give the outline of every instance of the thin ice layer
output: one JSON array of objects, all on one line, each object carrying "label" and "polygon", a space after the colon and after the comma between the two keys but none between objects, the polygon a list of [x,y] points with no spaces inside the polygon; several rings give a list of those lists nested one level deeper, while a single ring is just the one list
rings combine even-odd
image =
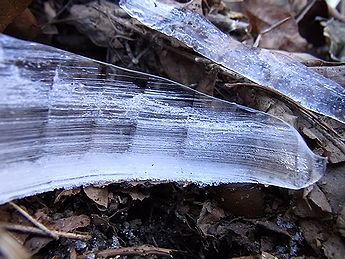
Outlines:
[{"label": "thin ice layer", "polygon": [[177,7],[169,1],[155,0],[120,0],[121,7],[134,17],[144,24],[156,30],[165,34],[176,38],[191,47],[197,52],[217,63],[263,86],[274,89],[298,102],[308,109],[333,118],[345,123],[345,88],[333,81],[328,79],[317,73],[283,55],[271,52],[265,49],[251,48],[244,45],[225,34],[218,29],[202,16],[192,11]]},{"label": "thin ice layer", "polygon": [[295,129],[278,119],[263,113],[203,95],[184,86],[165,79],[105,64],[39,44],[22,41],[4,35],[0,35],[0,188],[0,204],[10,200],[60,188],[69,188],[86,184],[131,180],[156,180],[191,181],[202,184],[233,183],[260,183],[295,189],[305,187],[319,180],[325,170],[326,160],[312,153]]}]

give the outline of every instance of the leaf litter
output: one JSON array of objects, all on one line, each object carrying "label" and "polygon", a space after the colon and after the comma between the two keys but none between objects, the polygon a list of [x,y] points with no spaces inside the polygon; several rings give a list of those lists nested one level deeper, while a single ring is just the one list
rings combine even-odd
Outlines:
[{"label": "leaf litter", "polygon": [[[340,167],[336,173],[332,172],[317,186],[313,186],[310,192],[300,193],[273,187],[245,186],[200,188],[193,185],[182,186],[172,183],[157,185],[150,183],[132,184],[115,184],[108,187],[112,194],[109,198],[108,210],[104,211],[97,203],[98,198],[91,199],[83,192],[78,191],[71,193],[67,191],[47,193],[17,201],[50,228],[47,219],[61,220],[74,226],[64,230],[75,232],[75,226],[93,237],[91,241],[78,240],[62,237],[58,240],[49,239],[48,243],[44,242],[35,249],[36,256],[61,257],[86,255],[93,256],[114,256],[124,251],[116,251],[117,247],[129,247],[129,251],[136,251],[138,255],[148,255],[147,251],[152,251],[151,256],[174,254],[174,258],[234,258],[244,255],[248,258],[289,258],[293,256],[307,256],[334,258],[342,258],[344,254],[344,244],[337,234],[343,235],[343,195],[340,191],[345,182],[343,177],[337,177],[344,172]],[[157,57],[164,49],[169,53],[167,39],[127,21],[124,34],[130,42],[126,49],[122,34],[114,41],[93,39],[94,43],[107,48],[108,57],[117,63],[133,68],[168,75],[176,80],[185,80],[183,74],[174,78],[174,74],[180,72],[165,73],[175,63],[173,62],[162,68]],[[9,223],[28,225],[8,205],[2,205],[0,212],[6,216],[1,218],[0,252],[5,255],[5,249],[18,242],[8,238],[8,230],[18,241],[22,235],[29,251],[29,241],[39,237],[28,235],[28,230],[12,231]],[[320,129],[317,134],[304,131],[315,149],[322,148],[330,158],[339,149],[335,148],[325,149],[325,143],[334,143],[335,136],[330,136],[331,140],[319,140],[325,137],[326,129]],[[103,21],[95,26],[99,31],[117,16],[96,12],[93,17],[102,17]],[[182,60],[198,60],[196,55],[180,47],[176,53]],[[336,70],[333,75],[323,72],[326,77],[336,78],[339,74],[336,66],[326,66],[319,67],[319,71]],[[217,73],[217,80],[211,81],[211,92],[217,94],[219,81],[224,80],[224,75]],[[307,122],[299,122],[305,116],[291,109],[297,119],[297,128]],[[141,35],[147,34],[149,39],[133,42],[130,37],[139,37],[133,31]],[[62,30],[65,24],[62,19],[58,24],[60,37],[64,37],[66,30]],[[287,104],[281,97],[270,97],[271,103],[281,102]],[[209,65],[200,59],[201,67],[192,74],[204,73],[202,66]],[[87,217],[91,215],[91,222],[79,225],[79,220]],[[17,247],[18,257],[24,258],[27,252],[23,252],[21,247]],[[181,61],[178,65],[187,72],[189,64]],[[148,43],[153,46],[140,56],[143,47]],[[93,31],[83,31],[84,35],[97,38]],[[192,86],[198,86],[198,78],[186,83]],[[107,9],[119,8],[111,2],[102,2],[110,5]],[[342,155],[332,161],[336,163],[343,161]],[[315,120],[308,129],[315,131]],[[99,33],[100,38],[113,34]],[[208,5],[206,9],[217,1],[207,1]],[[79,27],[84,27],[89,21],[85,20]],[[340,132],[341,127],[330,124]],[[126,20],[123,13],[117,17]],[[44,221],[42,217],[42,211],[47,215]],[[106,195],[102,194],[99,199],[103,200]],[[297,209],[303,203],[304,209]],[[137,56],[139,63],[133,62]],[[263,94],[258,98],[264,98],[267,94]],[[38,235],[47,235],[42,232]]]}]

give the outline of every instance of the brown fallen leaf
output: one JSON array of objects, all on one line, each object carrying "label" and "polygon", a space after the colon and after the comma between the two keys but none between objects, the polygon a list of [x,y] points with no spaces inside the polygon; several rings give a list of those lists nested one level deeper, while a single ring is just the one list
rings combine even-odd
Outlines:
[{"label": "brown fallen leaf", "polygon": [[328,213],[322,211],[318,206],[311,202],[307,202],[309,201],[306,199],[300,199],[294,207],[292,207],[293,213],[297,216],[301,218],[308,218],[313,219],[324,218],[328,218],[326,217]]},{"label": "brown fallen leaf", "polygon": [[274,232],[278,234],[281,234],[288,237],[292,237],[291,236],[287,230],[282,227],[278,225],[277,224],[276,222],[266,221],[252,220],[248,220],[251,222],[255,224],[255,225],[270,231]]},{"label": "brown fallen leaf", "polygon": [[330,259],[343,259],[345,255],[345,245],[343,241],[342,241],[340,237],[333,235],[325,241],[322,245],[322,249],[326,257]]},{"label": "brown fallen leaf", "polygon": [[273,251],[273,250],[275,246],[275,242],[276,238],[272,236],[270,234],[266,236],[265,235],[261,236],[260,241],[260,246],[261,250],[266,251]]},{"label": "brown fallen leaf", "polygon": [[225,217],[225,213],[224,210],[219,207],[218,206],[214,201],[206,201],[204,203],[199,216],[197,220],[197,225],[204,235],[208,235],[208,230],[212,225],[213,224],[218,222],[223,218]]},{"label": "brown fallen leaf", "polygon": [[319,186],[322,190],[331,206],[334,213],[340,213],[341,210],[345,203],[344,196],[345,198],[345,187],[344,189],[345,183],[345,164],[344,163],[332,166],[328,168],[325,175],[321,180]]},{"label": "brown fallen leaf", "polygon": [[203,13],[202,8],[202,0],[190,0],[192,1],[188,1],[185,5],[185,8],[191,10],[200,14],[202,14]]},{"label": "brown fallen leaf", "polygon": [[83,189],[86,195],[93,201],[97,204],[105,208],[107,208],[108,207],[109,195],[108,187],[107,186],[103,188],[92,186],[88,186]]},{"label": "brown fallen leaf", "polygon": [[315,253],[320,254],[321,252],[321,242],[325,240],[326,236],[324,227],[323,226],[320,222],[312,220],[303,220],[299,222],[299,227],[301,230],[305,239],[314,251]]},{"label": "brown fallen leaf", "polygon": [[265,197],[264,193],[260,187],[254,186],[248,186],[236,187],[232,188],[229,186],[222,187],[218,187],[214,189],[211,189],[211,194],[213,198],[217,201],[220,207],[234,215],[239,216],[249,217],[251,218],[255,217],[262,216],[264,212],[264,201]]},{"label": "brown fallen leaf", "polygon": [[48,245],[49,243],[53,241],[53,239],[49,237],[46,237],[36,236],[26,240],[25,244],[24,244],[27,250],[28,249],[30,251],[31,255],[35,255],[37,253],[42,249]]},{"label": "brown fallen leaf", "polygon": [[[246,22],[240,21],[239,22],[238,17],[232,18],[227,16],[229,15],[225,15],[222,13],[208,13],[206,17],[210,21],[225,32],[236,32],[241,35],[246,35],[247,33],[248,28],[249,24]],[[230,12],[229,16],[232,14]]]},{"label": "brown fallen leaf", "polygon": [[261,255],[261,259],[277,259],[279,258],[267,252],[262,252]]},{"label": "brown fallen leaf", "polygon": [[69,258],[72,259],[77,259],[77,253],[75,248],[73,246],[71,249],[70,247],[70,251]]},{"label": "brown fallen leaf", "polygon": [[207,94],[212,96],[213,94],[215,84],[217,77],[217,70],[207,70],[204,64],[201,64],[182,56],[170,51],[163,50],[158,53],[159,58],[161,65],[162,70],[173,80],[181,83],[187,85],[191,86],[199,91]]},{"label": "brown fallen leaf", "polygon": [[[0,207],[0,224],[2,225],[6,224],[5,225],[11,222],[15,222],[21,224],[28,224],[25,219],[22,218],[20,214],[16,213],[13,213],[13,212],[8,204],[6,204],[1,206]],[[14,238],[20,245],[24,245],[25,241],[29,235],[30,234],[24,233],[11,233],[13,239]],[[5,230],[7,229],[5,228],[4,228]]]},{"label": "brown fallen leaf", "polygon": [[79,193],[80,193],[81,189],[79,188],[74,188],[76,189],[67,190],[63,190],[57,194],[56,199],[55,197],[54,203],[62,202],[67,198],[71,196],[73,196]]},{"label": "brown fallen leaf", "polygon": [[61,231],[64,232],[70,232],[78,228],[89,226],[91,221],[90,220],[89,216],[85,215],[79,215],[77,216],[72,216],[65,218],[58,219],[53,222],[55,230]]},{"label": "brown fallen leaf", "polygon": [[332,209],[325,195],[321,190],[315,183],[314,185],[309,188],[306,188],[304,191],[304,197],[311,201],[321,209],[322,211],[332,213]]},{"label": "brown fallen leaf", "polygon": [[131,188],[127,188],[123,190],[122,189],[122,193],[127,193],[131,196],[132,200],[136,200],[143,201],[145,199],[150,197],[150,194],[148,193],[146,193],[139,188],[141,187],[135,187],[135,186]]},{"label": "brown fallen leaf", "polygon": [[344,236],[345,238],[345,205],[343,205],[342,209],[340,211],[339,215],[338,215],[336,224],[337,230],[343,238]]},{"label": "brown fallen leaf", "polygon": [[8,25],[5,31],[5,33],[13,36],[19,38],[29,40],[35,39],[39,34],[41,31],[38,25],[38,23],[35,17],[32,13],[27,7],[26,9],[13,20],[13,22]]},{"label": "brown fallen leaf", "polygon": [[10,222],[10,221],[13,217],[12,218],[12,213],[10,213],[9,206],[10,205],[4,204],[6,205],[1,205],[0,208],[0,222]]},{"label": "brown fallen leaf", "polygon": [[108,230],[110,228],[114,233],[116,232],[116,228],[115,224],[111,222],[109,217],[105,215],[91,214],[90,216],[92,220],[92,224],[96,226],[102,227],[103,229]]},{"label": "brown fallen leaf", "polygon": [[[127,37],[125,31],[124,25],[128,25],[123,17],[127,14],[114,2],[101,0],[102,1],[92,1],[86,4],[73,4],[69,10],[70,15],[68,19],[70,24],[77,28],[82,33],[89,37],[94,44],[98,46],[117,49],[122,44],[118,41],[118,37]],[[139,29],[135,26],[132,26],[133,29]]]},{"label": "brown fallen leaf", "polygon": [[30,4],[32,0],[18,0],[14,1],[0,1],[0,32],[3,32],[10,23],[27,8]]},{"label": "brown fallen leaf", "polygon": [[221,224],[217,224],[215,228],[210,228],[211,234],[215,236],[220,237],[227,235],[227,236],[231,236],[231,241],[238,245],[245,247],[248,252],[254,254],[258,254],[260,251],[260,242],[255,238],[257,227],[252,224],[247,222],[245,223],[237,221],[230,222],[225,220]]},{"label": "brown fallen leaf", "polygon": [[278,49],[296,52],[301,51],[305,51],[307,46],[307,41],[299,35],[297,23],[291,13],[285,10],[274,1],[268,0],[244,0],[244,10],[248,17],[253,33],[259,35],[260,39],[258,46],[263,48]]},{"label": "brown fallen leaf", "polygon": [[329,40],[330,47],[329,52],[332,59],[339,61],[345,62],[345,22],[339,21],[332,19],[327,22],[322,24],[325,26],[324,30],[324,34]]}]

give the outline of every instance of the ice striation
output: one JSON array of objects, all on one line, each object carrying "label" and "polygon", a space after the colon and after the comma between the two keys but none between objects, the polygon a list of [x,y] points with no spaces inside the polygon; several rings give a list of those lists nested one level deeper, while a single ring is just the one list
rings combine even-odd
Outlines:
[{"label": "ice striation", "polygon": [[162,78],[109,65],[40,44],[31,43],[0,34],[0,178],[0,204],[15,199],[59,188],[70,188],[88,184],[138,180],[194,182],[200,184],[239,183],[258,183],[296,189],[305,187],[319,180],[325,170],[326,160],[314,154],[295,129],[282,121],[267,114],[204,95],[182,85]]},{"label": "ice striation", "polygon": [[132,16],[149,27],[160,32],[173,37],[191,47],[197,52],[217,63],[261,85],[275,90],[285,95],[304,106],[306,108],[345,123],[345,88],[333,81],[326,78],[303,65],[281,54],[273,53],[269,50],[249,47],[237,41],[221,31],[199,14],[176,5],[172,1],[156,0],[121,0],[119,5]]}]

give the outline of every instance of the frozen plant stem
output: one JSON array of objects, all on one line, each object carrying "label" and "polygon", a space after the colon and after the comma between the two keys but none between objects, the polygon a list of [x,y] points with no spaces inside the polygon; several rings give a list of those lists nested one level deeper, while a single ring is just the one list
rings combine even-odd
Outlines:
[{"label": "frozen plant stem", "polygon": [[193,182],[200,184],[237,183],[258,183],[296,189],[308,186],[319,180],[325,172],[326,160],[312,152],[295,129],[286,123],[270,115],[201,94],[185,86],[165,79],[99,62],[43,45],[19,40],[0,34],[0,130],[0,205],[10,200],[60,188],[69,188],[97,183],[137,180]]},{"label": "frozen plant stem", "polygon": [[192,48],[197,52],[215,62],[261,85],[278,91],[304,106],[312,111],[328,116],[341,122],[345,123],[345,89],[340,85],[309,69],[301,63],[296,62],[281,54],[273,53],[269,50],[249,47],[235,40],[231,37],[223,33],[202,16],[199,14],[183,8],[179,8],[175,5],[168,1],[156,0],[120,0],[120,6],[130,14],[130,15],[149,27],[179,40]]}]

